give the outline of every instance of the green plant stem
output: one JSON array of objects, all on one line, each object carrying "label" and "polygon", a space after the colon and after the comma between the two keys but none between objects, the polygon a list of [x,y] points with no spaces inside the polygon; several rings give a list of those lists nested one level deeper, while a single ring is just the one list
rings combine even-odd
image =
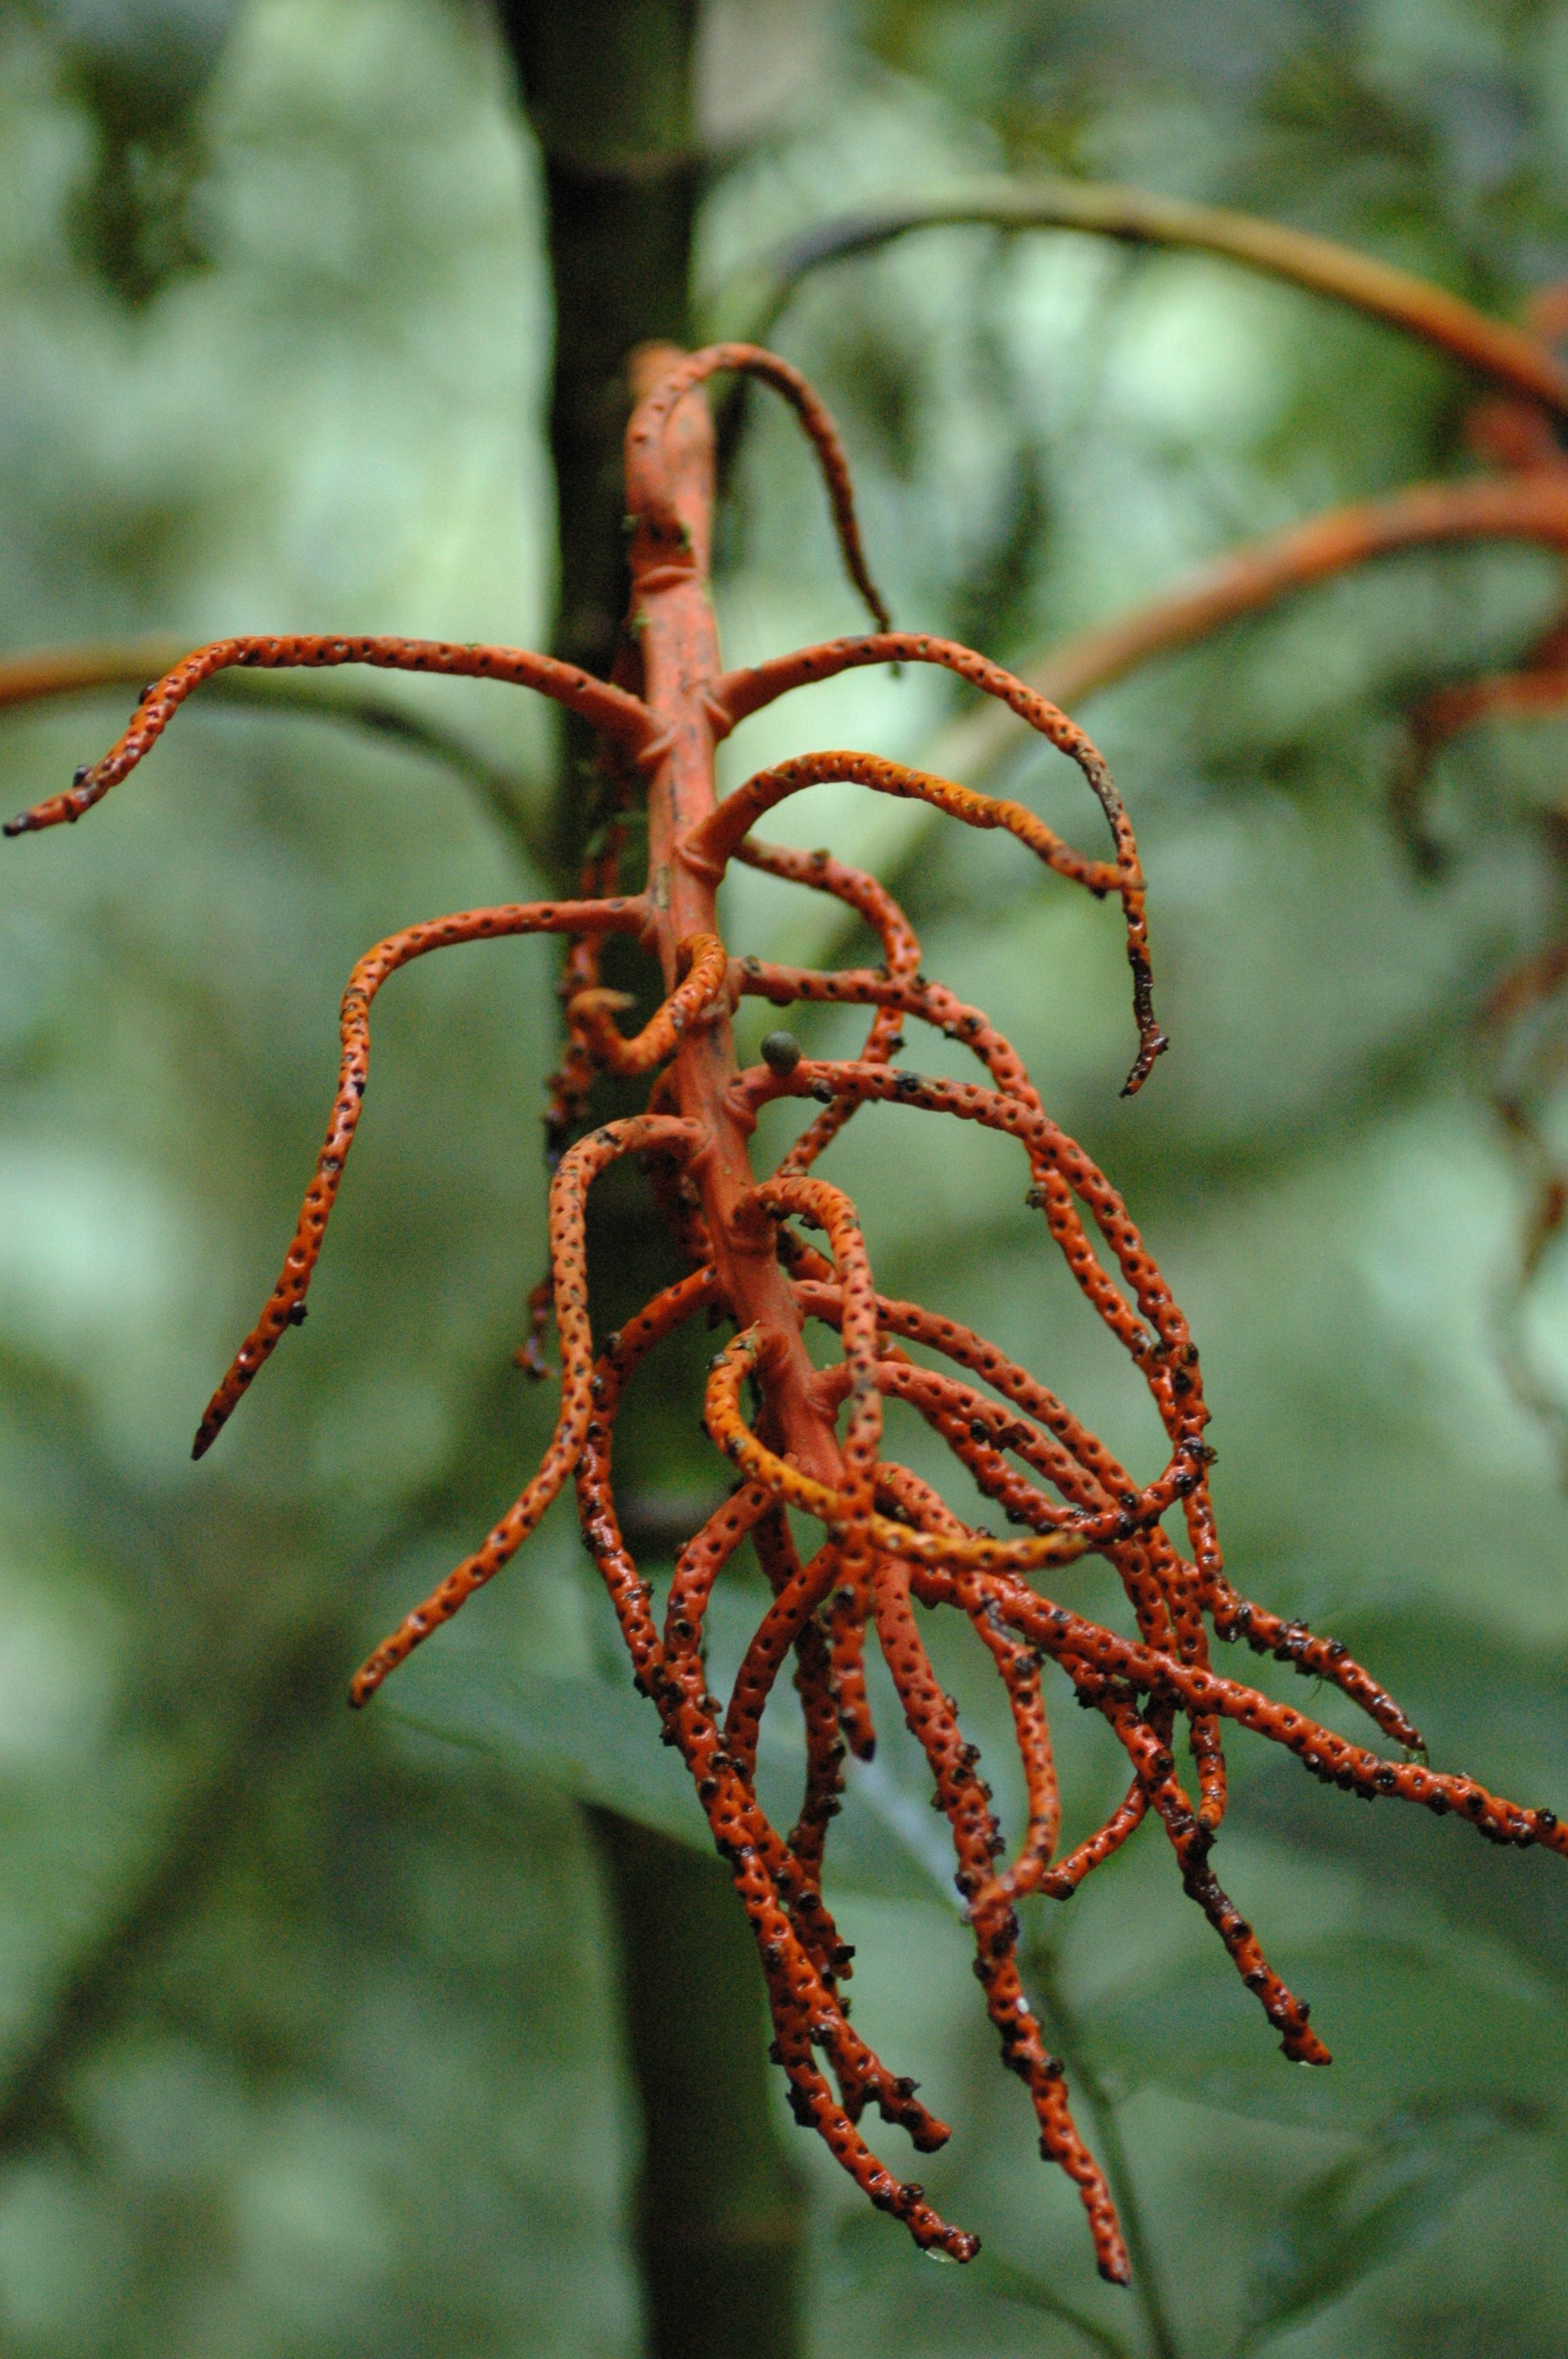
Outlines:
[{"label": "green plant stem", "polygon": [[1180,2346],[1166,2308],[1159,2267],[1147,2234],[1139,2195],[1120,2132],[1116,2104],[1094,2067],[1070,2005],[1061,1988],[1054,1947],[1038,1937],[1031,1946],[1027,1965],[1044,2023],[1066,2068],[1069,2081],[1094,2117],[1096,2145],[1117,2205],[1132,2267],[1131,2290],[1141,2310],[1153,2359],[1181,2359]]},{"label": "green plant stem", "polygon": [[1058,179],[973,182],[941,194],[833,218],[792,242],[719,290],[708,307],[715,332],[763,341],[804,278],[823,266],[872,251],[914,232],[943,226],[986,225],[1005,231],[1076,230],[1130,244],[1211,253],[1324,296],[1412,334],[1484,375],[1568,417],[1568,372],[1546,345],[1520,329],[1491,318],[1444,288],[1322,237],[1249,214],[1118,186]]},{"label": "green plant stem", "polygon": [[728,1878],[704,1855],[597,1807],[588,1812],[603,1862],[607,1889],[622,1932],[621,1973],[629,2059],[643,2114],[644,2149],[635,2212],[647,2308],[649,2359],[790,2359],[798,2350],[798,2264],[804,2227],[804,2191],[792,2171],[780,2168],[768,2083],[764,2012],[754,1947]]},{"label": "green plant stem", "polygon": [[[693,106],[697,0],[497,0],[545,170],[555,332],[550,429],[557,505],[558,595],[553,652],[605,677],[615,662],[629,590],[623,524],[623,435],[631,407],[628,355],[643,342],[689,342],[689,273],[699,171]],[[593,787],[598,749],[589,730],[568,715],[561,726],[566,756],[552,832],[553,871],[563,890],[576,888],[586,845],[602,816]]]},{"label": "green plant stem", "polygon": [[1120,2337],[1065,2300],[1030,2273],[993,2254],[988,2254],[984,2259],[986,2288],[1002,2299],[1061,2321],[1108,2359],[1129,2359],[1128,2346]]}]

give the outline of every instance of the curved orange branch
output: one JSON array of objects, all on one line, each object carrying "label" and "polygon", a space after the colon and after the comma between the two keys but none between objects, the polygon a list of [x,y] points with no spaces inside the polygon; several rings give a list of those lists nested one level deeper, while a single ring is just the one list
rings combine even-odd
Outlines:
[{"label": "curved orange branch", "polygon": [[579,1031],[592,1058],[602,1070],[625,1078],[647,1071],[674,1054],[684,1033],[713,1003],[726,983],[729,961],[722,942],[713,935],[694,935],[680,944],[679,953],[689,968],[683,980],[635,1038],[626,1038],[615,1029],[611,1012],[633,1005],[627,995],[595,987],[575,995],[567,1004],[568,1021]]},{"label": "curved orange branch", "polygon": [[1568,373],[1541,338],[1552,332],[1544,318],[1533,333],[1494,319],[1434,283],[1323,237],[1256,216],[1132,188],[1064,179],[984,182],[832,219],[792,242],[753,273],[752,332],[764,337],[804,277],[819,266],[872,250],[919,231],[944,226],[987,225],[1010,234],[1052,228],[1093,234],[1124,243],[1211,253],[1336,301],[1405,332],[1484,375],[1568,418]]},{"label": "curved orange branch", "polygon": [[146,690],[130,725],[106,756],[78,771],[70,789],[48,799],[5,823],[4,833],[10,837],[78,820],[136,766],[156,742],[185,699],[212,674],[232,666],[271,669],[319,669],[361,663],[384,669],[498,679],[532,688],[555,699],[634,753],[642,752],[656,734],[652,718],[638,699],[569,665],[524,650],[387,637],[270,636],[224,639],[196,650]]},{"label": "curved orange branch", "polygon": [[[888,610],[868,570],[860,533],[849,469],[836,426],[821,399],[801,373],[776,354],[751,343],[727,342],[676,360],[640,405],[628,430],[626,473],[628,510],[659,547],[654,565],[689,567],[696,557],[691,534],[670,491],[664,440],[675,411],[689,393],[717,374],[734,372],[763,381],[792,405],[819,460],[846,571],[881,629],[892,628]],[[645,582],[653,570],[644,562],[641,569]]]},{"label": "curved orange branch", "polygon": [[645,903],[635,897],[600,902],[567,902],[502,906],[424,922],[384,940],[355,964],[341,1005],[341,1052],[337,1093],[322,1150],[277,1282],[262,1314],[205,1409],[192,1445],[192,1457],[203,1457],[287,1329],[304,1321],[308,1291],[357,1126],[369,1076],[370,1007],[382,984],[400,967],[432,951],[461,942],[546,932],[639,931],[645,919]]},{"label": "curved orange branch", "polygon": [[[1124,678],[1148,662],[1175,654],[1314,583],[1405,550],[1481,541],[1520,541],[1568,552],[1568,473],[1543,469],[1523,474],[1416,485],[1381,499],[1351,504],[1292,525],[1213,561],[1175,590],[1106,624],[1093,625],[1029,663],[1022,678],[1039,695],[1073,704]],[[984,777],[1025,739],[1007,712],[988,710],[966,715],[944,734],[944,760],[972,777]]]},{"label": "curved orange branch", "polygon": [[643,1116],[604,1126],[565,1156],[551,1182],[549,1223],[556,1320],[562,1353],[562,1396],[556,1429],[538,1472],[478,1550],[463,1560],[373,1651],[351,1681],[351,1702],[365,1704],[393,1669],[505,1564],[536,1525],[579,1462],[591,1418],[593,1353],[588,1306],[584,1207],[590,1183],[609,1164],[625,1155],[647,1149],[690,1154],[701,1142],[694,1125],[668,1117]]}]

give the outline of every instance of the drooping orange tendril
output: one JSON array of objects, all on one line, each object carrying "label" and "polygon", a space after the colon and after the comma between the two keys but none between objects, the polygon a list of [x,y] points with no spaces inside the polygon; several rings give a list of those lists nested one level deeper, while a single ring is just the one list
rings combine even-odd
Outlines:
[{"label": "drooping orange tendril", "polygon": [[212,674],[232,666],[260,669],[332,668],[352,663],[408,671],[497,679],[535,689],[556,700],[639,756],[655,734],[647,711],[635,697],[572,666],[524,650],[380,636],[252,636],[219,640],[195,651],[145,691],[130,725],[108,754],[78,772],[70,788],[31,808],[4,825],[8,837],[77,821],[135,767],[162,734],[184,700]]},{"label": "drooping orange tendril", "polygon": [[677,361],[643,398],[628,429],[626,467],[628,507],[654,538],[669,544],[660,552],[663,565],[678,565],[695,553],[689,530],[669,490],[663,446],[673,415],[687,393],[716,375],[731,371],[762,380],[792,405],[815,451],[821,468],[846,571],[881,630],[891,629],[891,617],[864,558],[847,459],[834,421],[813,386],[792,364],[764,348],[742,342],[728,342],[704,348]]},{"label": "drooping orange tendril", "polygon": [[479,1549],[466,1559],[374,1650],[351,1682],[351,1701],[362,1706],[385,1678],[437,1625],[455,1614],[467,1598],[502,1569],[536,1525],[572,1473],[581,1454],[593,1412],[592,1339],[588,1310],[585,1201],[592,1181],[610,1163],[627,1154],[654,1148],[690,1154],[701,1144],[697,1126],[666,1117],[643,1116],[606,1125],[568,1151],[552,1178],[549,1194],[549,1239],[555,1294],[555,1316],[562,1359],[561,1400],[555,1431],[537,1472]]},{"label": "drooping orange tendril", "polygon": [[1130,821],[1105,759],[1086,734],[1049,701],[995,664],[954,642],[906,634],[884,634],[812,647],[720,680],[709,699],[722,731],[790,690],[863,665],[918,661],[948,668],[1006,706],[1075,762],[1100,804],[1117,851],[1114,864],[1090,861],[1070,849],[1022,805],[979,793],[877,757],[847,753],[805,756],[759,775],[730,798],[681,843],[681,857],[690,864],[730,857],[756,817],[806,785],[844,778],[892,795],[921,799],[978,828],[1011,831],[1052,867],[1097,894],[1118,890],[1124,912],[1128,960],[1132,971],[1139,1053],[1121,1093],[1135,1094],[1170,1043],[1155,1020],[1146,914],[1146,887]]},{"label": "drooping orange tendril", "polygon": [[[819,780],[854,781],[1017,836],[1061,875],[1121,899],[1135,985],[1139,1087],[1164,1044],[1152,1012],[1142,875],[1130,823],[1100,754],[1056,706],[968,648],[887,630],[723,675],[706,583],[713,452],[700,381],[724,368],[762,376],[793,401],[821,458],[848,569],[879,620],[838,436],[815,394],[787,364],[748,346],[645,359],[627,448],[636,651],[606,683],[531,654],[385,639],[226,640],[175,667],[109,756],[12,826],[16,833],[78,817],[141,759],[189,690],[221,665],[366,662],[514,679],[557,697],[602,732],[617,794],[647,780],[650,856],[645,892],[620,897],[618,821],[590,853],[580,897],[466,913],[390,936],[356,966],[342,1004],[342,1062],[328,1138],[277,1287],[201,1422],[203,1451],[287,1328],[297,1321],[360,1114],[373,995],[396,966],[447,944],[543,930],[567,935],[567,1049],[548,1115],[550,1281],[532,1300],[528,1364],[553,1314],[561,1359],[559,1415],[538,1470],[485,1540],[375,1648],[351,1683],[356,1704],[508,1560],[573,1476],[582,1532],[611,1599],[636,1685],[683,1761],[755,1938],[789,2101],[873,2203],[902,2220],[917,2244],[964,2261],[979,2246],[879,2160],[858,2126],[869,2106],[929,2152],[949,2135],[852,2029],[839,1987],[852,1969],[822,1884],[849,1755],[874,1748],[867,1662],[873,1643],[930,1772],[1002,2059],[1027,2086],[1043,2152],[1078,2185],[1101,2273],[1123,2282],[1129,2261],[1105,2181],[1073,2124],[1061,2064],[1049,2054],[1020,1974],[1018,1905],[1070,1896],[1153,1816],[1181,1877],[1293,2059],[1320,2064],[1328,2053],[1216,1878],[1209,1859],[1226,1807],[1223,1730],[1236,1723],[1293,1751],[1312,1773],[1353,1792],[1460,1812],[1494,1842],[1568,1848],[1553,1812],[1502,1801],[1470,1778],[1380,1757],[1210,1666],[1209,1630],[1336,1685],[1396,1745],[1419,1750],[1414,1724],[1343,1648],[1240,1596],[1225,1573],[1208,1488],[1207,1408],[1188,1324],[1113,1185],[1047,1114],[1019,1056],[983,1014],[922,975],[915,929],[879,882],[834,857],[762,845],[747,831],[782,798]],[[1135,1477],[1047,1386],[949,1316],[879,1292],[856,1206],[814,1168],[845,1120],[878,1103],[979,1123],[1023,1148],[1034,1205],[1086,1300],[1137,1368],[1163,1435],[1161,1465]],[[1114,862],[1072,853],[1025,809],[864,754],[812,755],[775,766],[717,804],[712,745],[773,695],[862,663],[943,664],[1008,706],[1078,763],[1112,827]],[[738,1329],[709,1366],[704,1421],[740,1479],[678,1555],[661,1616],[616,1516],[611,1451],[616,1417],[642,1361],[700,1311]],[[840,899],[879,939],[883,966],[826,973],[730,956],[717,919],[717,889],[731,860]],[[596,1347],[589,1311],[585,1200],[596,1177],[634,1156],[693,1269]],[[1026,1799],[1012,1851],[918,1627],[914,1607],[950,1609],[991,1661],[1007,1694]],[[1064,1842],[1044,1677],[1053,1665],[1127,1755],[1132,1782],[1103,1826]],[[730,1021],[741,995],[871,1011],[860,1057],[814,1060],[786,1031],[769,1035],[760,1068],[739,1071]],[[1018,1532],[1008,1539],[966,1521],[885,1448],[884,1404],[920,1417]],[[772,1593],[726,1701],[710,1693],[704,1637],[714,1588],[749,1542]],[[788,1658],[805,1720],[805,1790],[788,1835],[772,1825],[756,1795],[758,1734]],[[599,948],[609,932],[634,935],[661,967],[663,997],[634,1039],[616,1029],[622,997],[600,987]],[[1033,1585],[1096,1555],[1119,1578],[1134,1636],[1077,1615]],[[911,1018],[973,1051],[982,1081],[933,1079],[893,1064]],[[757,1179],[750,1151],[761,1110],[784,1099],[820,1108],[768,1179]],[[654,1074],[647,1113],[586,1129],[597,1075]],[[842,1356],[818,1369],[802,1341],[807,1318],[838,1335]],[[1176,1723],[1190,1731],[1196,1799],[1175,1774]],[[789,1513],[820,1524],[821,1544],[802,1562]],[[1186,1550],[1165,1527],[1179,1507]]]},{"label": "drooping orange tendril", "polygon": [[308,1291],[357,1127],[369,1077],[371,1005],[383,984],[396,969],[437,949],[461,942],[546,932],[638,931],[646,916],[645,903],[630,899],[587,904],[566,902],[503,906],[461,913],[416,925],[384,940],[357,962],[340,1004],[341,1049],[338,1086],[324,1145],[280,1274],[267,1304],[204,1412],[192,1446],[193,1458],[203,1456],[287,1328],[304,1322]]},{"label": "drooping orange tendril", "polygon": [[[800,1565],[786,1519],[776,1506],[752,1531],[752,1545],[777,1598],[792,1600],[780,1622],[795,1617],[790,1637],[797,1659],[794,1683],[803,1712],[807,1773],[800,1812],[787,1841],[803,1871],[819,1891],[827,1830],[841,1808],[845,1744],[840,1734],[840,1707],[827,1641],[815,1613],[817,1588],[837,1579],[838,1550],[827,1542],[805,1568]],[[749,1651],[734,1685],[724,1727],[727,1745],[739,1747],[747,1776],[754,1772],[757,1732],[777,1669],[765,1647]],[[769,1627],[766,1616],[758,1639]]]},{"label": "drooping orange tendril", "polygon": [[[829,894],[855,910],[878,936],[890,976],[911,979],[919,973],[921,954],[918,940],[903,911],[875,878],[837,859],[824,848],[806,853],[764,843],[749,835],[737,846],[734,856],[756,870]],[[828,1147],[855,1110],[849,1102],[828,1106],[797,1140],[788,1160],[791,1170],[806,1170]],[[897,1010],[879,1007],[861,1053],[863,1059],[876,1060],[888,1059],[903,1045]],[[753,957],[741,961],[742,989],[752,990],[762,962]]]}]

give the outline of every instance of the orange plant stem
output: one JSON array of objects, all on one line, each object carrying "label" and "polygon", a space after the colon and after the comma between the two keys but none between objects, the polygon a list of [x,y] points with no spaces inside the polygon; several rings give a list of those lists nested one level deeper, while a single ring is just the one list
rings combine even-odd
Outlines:
[{"label": "orange plant stem", "polygon": [[[720,672],[718,634],[707,584],[714,482],[714,438],[706,401],[695,388],[654,417],[640,410],[629,429],[629,454],[643,461],[640,484],[629,470],[628,504],[640,521],[632,544],[633,615],[642,656],[643,699],[659,729],[642,758],[649,776],[649,930],[670,991],[677,984],[676,950],[682,940],[719,934],[715,880],[676,858],[676,842],[715,810],[715,719],[707,692]],[[705,1133],[706,1144],[690,1166],[712,1245],[720,1290],[740,1323],[761,1332],[762,1381],[785,1452],[816,1479],[838,1489],[845,1476],[832,1421],[809,1397],[814,1369],[803,1343],[801,1316],[777,1256],[775,1227],[757,1201],[748,1145],[751,1125],[730,1094],[738,1074],[728,1006],[722,1005],[687,1029],[676,1054],[674,1088],[680,1113]],[[667,382],[677,353],[654,346],[638,357],[633,386],[641,396]]]},{"label": "orange plant stem", "polygon": [[[1349,504],[1285,528],[1217,560],[1173,592],[1108,623],[1093,625],[1040,656],[1022,674],[1030,690],[1054,701],[1071,705],[1124,678],[1146,662],[1180,652],[1228,625],[1269,608],[1288,595],[1379,559],[1411,549],[1469,542],[1515,541],[1542,545],[1568,555],[1568,473],[1541,469],[1526,473],[1412,486],[1379,500]],[[971,779],[984,776],[1026,738],[1013,713],[993,705],[966,714],[944,734],[934,761]]]},{"label": "orange plant stem", "polygon": [[827,264],[862,254],[916,232],[947,226],[989,226],[1006,233],[1048,230],[1077,231],[1132,245],[1213,254],[1360,311],[1414,336],[1486,377],[1568,417],[1568,371],[1542,340],[1552,330],[1542,320],[1536,333],[1495,319],[1433,282],[1314,234],[1247,213],[1130,187],[1051,179],[984,182],[829,220],[784,247],[765,268],[750,332],[764,338],[804,277]]}]

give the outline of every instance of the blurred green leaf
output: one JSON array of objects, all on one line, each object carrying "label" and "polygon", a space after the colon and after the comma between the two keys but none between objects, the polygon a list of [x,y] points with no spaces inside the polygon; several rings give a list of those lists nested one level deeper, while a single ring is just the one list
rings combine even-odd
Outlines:
[{"label": "blurred green leaf", "polygon": [[486,1753],[508,1767],[543,1778],[576,1798],[612,1810],[695,1848],[711,1849],[711,1838],[678,1755],[660,1747],[654,1708],[626,1685],[605,1680],[542,1678],[473,1649],[449,1646],[430,1647],[384,1704],[389,1716],[443,1742]]},{"label": "blurred green leaf", "polygon": [[1068,2301],[1035,2274],[993,2253],[982,2256],[985,2288],[1005,2300],[1065,2321],[1086,2343],[1115,2359],[1126,2359],[1130,2344]]},{"label": "blurred green leaf", "polygon": [[1360,1924],[1353,1932],[1286,1948],[1272,1943],[1273,1962],[1298,1995],[1311,2000],[1314,2022],[1336,2060],[1329,2071],[1293,2067],[1280,2055],[1277,2040],[1217,1949],[1148,1982],[1123,1984],[1085,2012],[1094,2048],[1125,2087],[1162,2087],[1206,2105],[1282,2125],[1369,2131],[1379,2117],[1423,2109],[1440,2086],[1454,2103],[1509,2108],[1531,2104],[1541,2088],[1568,2085],[1568,2037],[1554,1994],[1522,1984],[1484,1944],[1429,1925],[1429,1940],[1395,1939]]},{"label": "blurred green leaf", "polygon": [[1540,2126],[1540,2109],[1438,2097],[1392,2117],[1376,2133],[1366,2149],[1323,2172],[1296,2195],[1258,2255],[1247,2291],[1241,2332],[1233,2348],[1233,2359],[1255,2350],[1276,2331],[1341,2298],[1364,2277],[1431,2234],[1449,2208],[1493,2162],[1509,2136]]},{"label": "blurred green leaf", "polygon": [[[442,1744],[484,1754],[504,1767],[706,1852],[712,1839],[678,1752],[661,1745],[654,1707],[633,1691],[629,1677],[550,1677],[530,1672],[488,1651],[450,1642],[427,1648],[407,1669],[380,1706],[389,1716]],[[925,1800],[883,1757],[870,1765],[849,1764],[843,1806],[828,1856],[828,1890],[929,1902],[935,1894],[956,1908],[951,1857],[940,1821],[933,1818]],[[788,1829],[798,1810],[804,1761],[798,1743],[776,1721],[765,1723],[757,1778],[759,1797],[773,1823]]]},{"label": "blurred green leaf", "polygon": [[926,2268],[916,2282],[904,2256],[892,2259],[872,2219],[860,2212],[847,2215],[838,2239],[838,2275],[845,2290],[879,2277],[897,2284],[909,2308],[957,2319],[969,2295],[977,2294],[1033,2311],[1068,2326],[1076,2341],[1113,2359],[1132,2359],[1132,2344],[1072,2302],[1034,2272],[1006,2258],[989,2247],[960,2274],[956,2272],[933,2278]]}]

